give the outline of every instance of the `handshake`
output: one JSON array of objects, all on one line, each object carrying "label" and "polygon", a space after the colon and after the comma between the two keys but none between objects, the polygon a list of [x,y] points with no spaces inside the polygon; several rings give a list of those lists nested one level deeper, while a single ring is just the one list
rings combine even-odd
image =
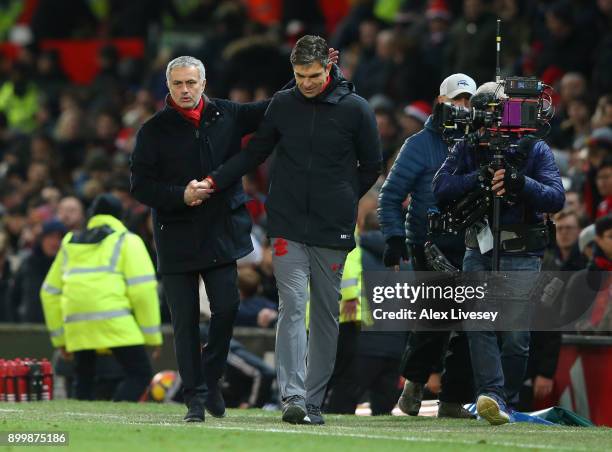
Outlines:
[{"label": "handshake", "polygon": [[208,177],[200,181],[194,180],[189,182],[184,191],[184,201],[187,206],[192,207],[198,206],[200,205],[214,193],[214,184],[211,178]]}]

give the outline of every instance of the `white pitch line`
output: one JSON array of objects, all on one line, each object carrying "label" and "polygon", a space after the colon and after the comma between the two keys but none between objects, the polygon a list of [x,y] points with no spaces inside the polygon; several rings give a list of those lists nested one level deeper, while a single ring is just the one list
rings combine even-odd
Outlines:
[{"label": "white pitch line", "polygon": [[[274,433],[301,434],[315,436],[342,437],[366,439],[375,439],[399,441],[475,445],[482,444],[476,441],[444,439],[439,439],[417,436],[393,436],[338,432],[326,430],[312,430],[308,427],[303,429],[258,427],[248,426],[234,426],[203,424],[200,428],[209,429]],[[134,417],[107,413],[62,412],[61,415],[67,415],[106,419],[116,419],[123,424],[136,425],[188,428],[197,428],[201,426],[181,423],[163,422],[140,422],[133,419],[139,415],[137,413]],[[516,443],[505,441],[493,441],[485,440],[484,445],[513,447],[521,449],[530,449],[537,448],[551,450],[586,451],[590,449],[582,448],[578,449],[574,447],[554,446],[544,444]],[[463,433],[455,430],[445,430],[427,429],[426,433]],[[521,430],[520,433],[538,433],[549,432],[546,430]],[[331,425],[332,429],[351,429],[351,427]],[[0,409],[0,411],[11,412],[25,411],[16,409]],[[568,429],[550,430],[555,433],[568,431]],[[146,413],[140,416],[148,416]]]}]

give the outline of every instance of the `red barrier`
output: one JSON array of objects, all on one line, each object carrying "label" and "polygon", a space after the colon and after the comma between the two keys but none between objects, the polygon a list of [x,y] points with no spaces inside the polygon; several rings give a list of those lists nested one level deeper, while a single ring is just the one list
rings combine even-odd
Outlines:
[{"label": "red barrier", "polygon": [[86,85],[93,81],[99,70],[97,56],[100,49],[109,44],[116,47],[121,58],[127,57],[140,58],[144,56],[145,45],[143,39],[133,38],[127,39],[114,39],[109,41],[103,40],[43,40],[40,47],[45,50],[57,50],[59,54],[61,67],[67,75],[74,83]]},{"label": "red barrier", "polygon": [[562,346],[555,378],[554,399],[559,406],[569,409],[589,419],[597,425],[612,426],[612,345],[576,345],[566,344]]}]

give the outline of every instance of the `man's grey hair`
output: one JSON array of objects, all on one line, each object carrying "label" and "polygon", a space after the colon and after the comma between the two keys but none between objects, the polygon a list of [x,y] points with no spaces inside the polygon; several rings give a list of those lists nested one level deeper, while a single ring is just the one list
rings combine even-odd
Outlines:
[{"label": "man's grey hair", "polygon": [[327,42],[322,37],[311,35],[305,35],[297,41],[291,53],[290,61],[293,66],[300,65],[307,66],[316,62],[320,63],[322,67],[326,67],[329,63],[328,48]]},{"label": "man's grey hair", "polygon": [[497,83],[492,81],[485,83],[478,87],[474,95],[475,96],[481,94],[491,94],[495,95],[496,99],[503,99],[507,97],[505,93],[503,85]]},{"label": "man's grey hair", "polygon": [[172,69],[180,67],[197,67],[201,80],[206,80],[205,68],[202,62],[198,59],[194,57],[190,56],[180,56],[170,61],[167,66],[166,73],[166,78],[169,82],[170,78],[170,74]]}]

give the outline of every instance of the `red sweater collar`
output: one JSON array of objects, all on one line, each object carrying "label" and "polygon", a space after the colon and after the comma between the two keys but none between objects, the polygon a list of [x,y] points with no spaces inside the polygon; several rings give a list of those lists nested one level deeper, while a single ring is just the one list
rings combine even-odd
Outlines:
[{"label": "red sweater collar", "polygon": [[203,96],[197,106],[192,109],[188,109],[181,107],[175,103],[171,96],[168,96],[170,106],[176,110],[187,120],[192,123],[195,127],[199,127],[202,114],[205,107],[205,102]]}]

